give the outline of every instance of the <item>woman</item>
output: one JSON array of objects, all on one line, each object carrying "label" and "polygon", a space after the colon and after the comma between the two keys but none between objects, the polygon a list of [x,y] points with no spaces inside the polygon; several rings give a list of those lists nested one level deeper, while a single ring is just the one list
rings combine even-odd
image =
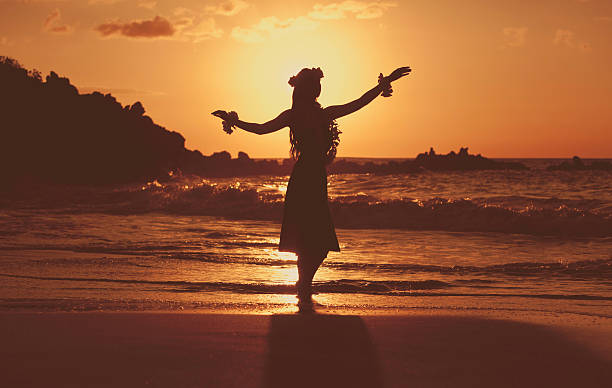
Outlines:
[{"label": "woman", "polygon": [[335,120],[361,109],[381,94],[386,97],[391,95],[391,82],[409,74],[411,70],[409,67],[400,67],[386,77],[380,74],[378,84],[358,99],[343,105],[338,105],[322,108],[317,101],[321,91],[320,79],[324,76],[320,68],[303,69],[288,81],[293,88],[293,101],[291,109],[286,110],[274,119],[263,124],[251,123],[239,120],[236,112],[216,111],[212,114],[223,119],[224,130],[230,134],[234,125],[246,131],[261,135],[277,131],[285,127],[290,127],[291,154],[296,160],[287,188],[279,248],[281,252],[293,252],[297,254],[299,279],[296,285],[300,303],[305,304],[311,303],[313,277],[329,251],[340,251],[334,227],[327,202],[327,179],[325,166],[335,158],[339,132]]}]

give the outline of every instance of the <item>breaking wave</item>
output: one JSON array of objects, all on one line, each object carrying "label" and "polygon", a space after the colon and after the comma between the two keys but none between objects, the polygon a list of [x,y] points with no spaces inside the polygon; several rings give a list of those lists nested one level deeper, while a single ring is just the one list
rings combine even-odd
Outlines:
[{"label": "breaking wave", "polygon": [[[514,233],[571,237],[612,237],[612,212],[600,203],[592,200],[567,200],[555,198],[543,199],[518,197],[468,198],[464,199],[432,198],[424,201],[408,198],[383,200],[364,194],[337,196],[329,201],[336,227],[344,228],[398,229],[417,230],[438,230],[464,232],[487,232]],[[217,216],[232,219],[266,220],[280,222],[282,217],[283,197],[279,191],[259,191],[252,187],[220,186],[203,182],[186,184],[164,184],[154,181],[137,188],[129,187],[108,189],[76,188],[69,190],[65,188],[47,189],[48,193],[25,199],[0,202],[1,208],[53,209],[58,212],[79,213],[136,214],[156,212],[172,214]]]}]

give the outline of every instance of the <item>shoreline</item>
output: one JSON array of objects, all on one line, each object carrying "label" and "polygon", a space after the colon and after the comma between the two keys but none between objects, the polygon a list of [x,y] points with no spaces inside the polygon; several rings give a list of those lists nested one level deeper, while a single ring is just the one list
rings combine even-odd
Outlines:
[{"label": "shoreline", "polygon": [[[359,294],[336,294],[322,293],[314,296],[315,308],[316,313],[346,315],[375,316],[401,316],[419,314],[461,314],[519,320],[535,323],[541,320],[549,323],[562,317],[563,324],[583,320],[612,322],[612,304],[607,300],[592,300],[580,301],[560,299],[535,298],[518,296],[501,297],[466,295],[459,296],[427,295],[386,296]],[[245,294],[226,292],[218,293],[208,292],[197,294],[196,298],[158,300],[144,299],[107,300],[83,298],[0,298],[0,313],[179,313],[208,314],[259,315],[288,314],[298,313],[296,294]]]},{"label": "shoreline", "polygon": [[57,386],[68,387],[87,386],[98,387],[113,386],[232,387],[329,386],[440,387],[511,386],[602,387],[612,379],[612,320],[555,313],[504,314],[446,310],[389,315],[295,314],[222,314],[214,309],[207,312],[185,310],[181,312],[0,312],[0,334],[3,346],[0,352],[5,371],[3,379],[11,387]]}]

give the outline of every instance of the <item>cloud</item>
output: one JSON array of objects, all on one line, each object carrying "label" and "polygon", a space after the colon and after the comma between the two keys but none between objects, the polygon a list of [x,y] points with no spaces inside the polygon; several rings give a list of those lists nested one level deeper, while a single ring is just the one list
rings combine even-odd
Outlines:
[{"label": "cloud", "polygon": [[140,1],[137,6],[148,9],[152,9],[156,7],[157,6],[157,2],[155,1]]},{"label": "cloud", "polygon": [[43,24],[44,31],[55,34],[67,34],[73,32],[73,27],[66,24],[61,24],[61,14],[60,10],[56,8],[47,16]]},{"label": "cloud", "polygon": [[392,2],[379,1],[371,2],[346,0],[338,3],[332,3],[324,5],[320,4],[315,4],[312,11],[308,14],[310,18],[323,20],[338,19],[346,18],[350,15],[354,15],[358,19],[371,19],[381,17],[389,8],[396,7],[398,3]]},{"label": "cloud", "polygon": [[556,29],[555,36],[553,42],[555,45],[564,47],[572,49],[575,48],[586,51],[591,51],[591,46],[588,42],[580,41],[576,38],[575,34],[572,30],[560,29]]},{"label": "cloud", "polygon": [[125,23],[117,21],[113,21],[101,24],[94,29],[102,36],[107,37],[113,35],[120,35],[132,38],[151,38],[170,37],[174,35],[176,31],[175,27],[166,19],[160,16],[156,16],[154,19],[148,20],[138,20]]},{"label": "cloud", "polygon": [[612,17],[608,16],[599,16],[594,18],[595,21],[606,22],[610,22],[612,21]]},{"label": "cloud", "polygon": [[220,38],[224,33],[222,29],[218,28],[214,19],[210,17],[205,17],[185,7],[178,7],[173,12],[174,16],[173,23],[178,32],[178,39],[190,40],[196,43],[206,40]]},{"label": "cloud", "polygon": [[503,29],[504,39],[504,47],[520,47],[524,46],[526,39],[526,35],[528,31],[528,27],[507,27]]},{"label": "cloud", "polygon": [[89,0],[88,3],[88,4],[92,5],[99,4],[115,4],[123,1],[125,0]]},{"label": "cloud", "polygon": [[33,3],[57,3],[66,2],[70,0],[0,0],[0,3],[22,3],[26,4]]},{"label": "cloud", "polygon": [[555,45],[563,46],[571,48],[575,47],[575,34],[572,30],[558,29],[555,34],[554,41],[553,41]]},{"label": "cloud", "polygon": [[182,36],[186,37],[193,41],[194,43],[198,43],[202,41],[216,38],[220,38],[223,34],[223,30],[217,27],[214,19],[209,18],[200,21],[195,25],[192,21],[187,27],[181,28]]},{"label": "cloud", "polygon": [[73,30],[71,26],[65,25],[57,25],[59,26],[54,26],[47,29],[47,31],[52,33],[59,34],[67,34],[72,32]]},{"label": "cloud", "polygon": [[310,12],[306,15],[282,20],[274,16],[262,18],[259,22],[249,27],[243,27],[237,26],[232,29],[231,36],[235,39],[247,43],[252,43],[263,42],[269,37],[284,32],[295,30],[312,30],[318,27],[320,21],[345,18],[351,15],[358,19],[371,19],[381,17],[389,8],[398,6],[396,2],[380,1],[375,1],[371,2],[347,0],[342,2],[332,3],[324,5],[319,4],[315,4]]},{"label": "cloud", "polygon": [[14,42],[8,38],[4,36],[3,36],[1,37],[0,38],[0,46],[4,46],[9,47],[14,45]]},{"label": "cloud", "polygon": [[176,16],[187,16],[185,15],[193,16],[196,14],[191,10],[185,7],[178,7],[174,9],[173,14]]},{"label": "cloud", "polygon": [[284,32],[299,30],[311,30],[317,27],[318,23],[310,18],[302,16],[300,17],[281,20],[274,16],[261,19],[257,24],[247,28],[239,27],[234,27],[231,34],[234,39],[247,43],[262,42],[268,37],[274,35]]},{"label": "cloud", "polygon": [[46,19],[45,18],[44,27],[46,28],[50,27],[50,26],[61,18],[61,14],[60,10],[56,8],[48,15]]},{"label": "cloud", "polygon": [[248,3],[242,0],[225,0],[213,6],[206,6],[205,9],[206,12],[211,14],[227,16],[232,16],[236,14],[249,7]]},{"label": "cloud", "polygon": [[174,9],[173,14],[174,18],[172,19],[174,24],[177,29],[183,30],[187,28],[192,27],[201,19],[200,15],[196,14],[193,10],[183,7],[179,7]]},{"label": "cloud", "polygon": [[189,41],[196,43],[211,39],[220,38],[223,34],[223,30],[218,27],[214,19],[210,17],[204,17],[187,8],[179,7],[174,10],[173,15],[168,19],[161,16],[157,16],[153,19],[149,20],[137,20],[129,22],[112,21],[99,25],[94,29],[103,37],[107,37],[117,35],[132,38],[170,38],[178,40]]}]

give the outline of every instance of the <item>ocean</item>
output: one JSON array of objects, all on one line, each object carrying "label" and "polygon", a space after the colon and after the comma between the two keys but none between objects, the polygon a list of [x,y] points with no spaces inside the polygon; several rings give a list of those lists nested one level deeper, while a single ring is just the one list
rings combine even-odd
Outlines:
[{"label": "ocean", "polygon": [[[320,311],[340,312],[365,311],[382,314],[437,309],[569,313],[612,318],[612,173],[604,171],[549,171],[545,168],[560,161],[549,159],[520,159],[530,170],[508,171],[426,172],[399,175],[341,174],[328,176],[330,204],[342,252],[331,252],[316,275],[314,284],[316,308]],[[296,256],[277,251],[283,202],[288,176],[259,176],[216,179],[173,175],[167,179],[129,185],[94,187],[40,186],[16,198],[0,198],[0,311],[157,311],[182,310],[263,313],[297,311],[294,284],[297,279]]]}]

